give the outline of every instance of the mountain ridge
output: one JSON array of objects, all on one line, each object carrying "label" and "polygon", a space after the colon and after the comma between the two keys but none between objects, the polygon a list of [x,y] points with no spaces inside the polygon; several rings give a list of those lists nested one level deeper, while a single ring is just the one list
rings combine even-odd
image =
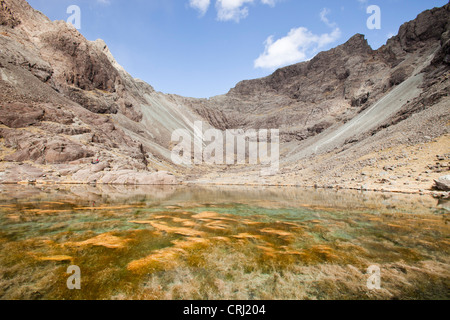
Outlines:
[{"label": "mountain ridge", "polygon": [[[449,91],[448,76],[450,59],[449,20],[450,5],[425,11],[415,19],[402,25],[398,34],[376,51],[371,48],[362,34],[356,34],[343,44],[317,55],[313,59],[279,69],[267,77],[239,82],[228,93],[208,99],[197,99],[156,92],[152,86],[131,76],[116,61],[103,40],[88,41],[72,26],[62,21],[51,21],[23,0],[0,0],[0,89],[0,147],[0,182],[37,181],[44,183],[114,183],[139,184],[192,182],[256,184],[339,185],[346,187],[361,187],[360,170],[365,168],[345,151],[353,148],[365,150],[360,144],[377,135],[387,135],[387,146],[401,148],[402,143],[394,139],[401,127],[411,120],[419,127],[423,126],[431,140],[448,136],[446,105]],[[196,121],[204,121],[207,128],[230,129],[280,129],[283,167],[279,175],[265,179],[258,176],[259,169],[251,166],[245,168],[197,166],[185,167],[174,165],[170,158],[173,143],[170,139],[173,130],[183,128],[195,135],[192,124]],[[390,114],[372,123],[368,117],[364,118],[374,128],[363,127],[352,136],[332,144],[321,153],[318,145],[323,136],[335,134],[373,109],[380,109],[382,99],[395,101],[396,107],[383,106]],[[417,132],[407,132],[409,144],[423,143],[424,139]],[[340,167],[351,168],[341,171],[350,176],[340,180],[329,177]],[[334,168],[323,163],[333,158],[338,159]],[[102,166],[91,166],[91,160],[101,159]],[[307,167],[308,177],[303,179],[298,174]],[[373,142],[366,154],[380,147]],[[414,92],[405,85],[414,81]],[[436,118],[434,127],[427,123]],[[386,99],[399,95],[400,100]],[[414,115],[419,115],[420,120],[414,120]]]}]

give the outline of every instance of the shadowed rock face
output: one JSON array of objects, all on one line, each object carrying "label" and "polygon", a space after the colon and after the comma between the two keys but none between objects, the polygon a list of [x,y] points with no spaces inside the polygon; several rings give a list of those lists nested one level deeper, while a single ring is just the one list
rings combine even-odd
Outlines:
[{"label": "shadowed rock face", "polygon": [[[83,173],[94,159],[100,158],[103,165],[99,176],[109,175],[107,181],[145,181],[146,179],[125,179],[122,174],[128,170],[139,172],[170,171],[181,175],[187,173],[202,174],[215,168],[185,168],[174,166],[170,159],[172,131],[181,128],[191,130],[194,121],[201,120],[218,129],[241,128],[263,129],[280,128],[283,145],[282,152],[285,166],[296,166],[300,155],[313,157],[315,153],[305,154],[299,150],[314,150],[314,137],[328,134],[372,107],[413,76],[423,71],[420,95],[409,101],[402,101],[398,112],[383,119],[379,126],[367,132],[356,132],[342,145],[330,146],[338,149],[364,143],[371,137],[418,114],[417,121],[427,123],[432,120],[424,118],[423,111],[447,100],[449,91],[448,78],[450,56],[449,5],[424,12],[413,21],[403,24],[398,34],[377,50],[372,50],[363,35],[357,34],[340,46],[319,54],[309,61],[282,68],[265,78],[242,81],[226,94],[208,99],[196,99],[158,93],[147,83],[130,76],[114,59],[107,46],[102,40],[88,41],[73,27],[62,21],[51,21],[23,0],[0,0],[0,160],[0,170],[13,167],[19,162],[28,161],[41,165],[71,165],[70,169],[42,168],[59,174],[48,179],[65,179],[77,178],[85,182],[93,180]],[[432,114],[441,121],[433,124],[432,137],[445,134],[445,112]],[[419,139],[409,130],[406,134],[413,144]],[[340,161],[346,165],[351,159],[346,154]],[[395,129],[386,136],[393,137],[401,129]],[[330,167],[322,167],[320,172],[327,173]],[[174,182],[171,177],[156,180]],[[121,175],[113,177],[111,173],[120,171]]]}]

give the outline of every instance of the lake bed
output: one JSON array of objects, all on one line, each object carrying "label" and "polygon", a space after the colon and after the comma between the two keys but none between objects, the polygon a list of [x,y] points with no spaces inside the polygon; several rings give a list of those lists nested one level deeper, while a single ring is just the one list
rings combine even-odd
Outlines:
[{"label": "lake bed", "polygon": [[[47,187],[3,185],[0,200],[0,299],[237,299],[241,300],[280,299],[449,299],[450,275],[450,235],[448,203],[441,203],[429,196],[345,191],[266,187],[216,187],[182,186],[127,187],[123,186],[73,186]],[[68,266],[79,266],[81,289],[68,290]],[[370,289],[368,269],[371,265],[380,269],[380,289]]]}]

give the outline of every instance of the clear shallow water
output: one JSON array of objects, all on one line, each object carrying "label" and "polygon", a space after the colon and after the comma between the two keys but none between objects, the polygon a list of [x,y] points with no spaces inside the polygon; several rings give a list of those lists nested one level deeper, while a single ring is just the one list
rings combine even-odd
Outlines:
[{"label": "clear shallow water", "polygon": [[[80,186],[62,187],[0,186],[0,299],[448,299],[450,283],[450,229],[448,223],[448,204],[440,204],[432,198],[407,195],[295,189],[291,188],[141,187]],[[372,265],[381,267],[381,290],[367,289],[367,268]],[[69,276],[66,272],[70,265],[79,266],[81,271],[81,290],[68,290],[66,283]]]}]

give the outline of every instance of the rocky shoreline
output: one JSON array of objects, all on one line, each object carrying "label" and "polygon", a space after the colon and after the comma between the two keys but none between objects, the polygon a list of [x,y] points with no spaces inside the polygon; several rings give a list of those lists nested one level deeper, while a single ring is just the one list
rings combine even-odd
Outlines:
[{"label": "rocky shoreline", "polygon": [[7,169],[0,173],[0,184],[28,184],[47,185],[70,184],[95,184],[128,185],[174,185],[179,184],[178,179],[172,174],[166,171],[150,172],[140,172],[132,170],[102,171],[106,168],[104,165],[98,165],[76,171],[73,175],[64,175],[59,171],[50,170],[46,171],[28,164],[23,164]]},{"label": "rocky shoreline", "polygon": [[163,172],[147,173],[123,170],[115,173],[110,172],[102,176],[95,175],[91,176],[86,180],[68,179],[52,180],[45,177],[33,179],[17,180],[5,178],[0,175],[0,185],[24,185],[45,186],[82,185],[103,185],[144,186],[149,185],[160,186],[171,185],[200,186],[204,187],[213,186],[228,186],[251,187],[271,187],[309,189],[348,190],[354,190],[364,192],[375,192],[392,193],[409,194],[430,195],[438,199],[450,199],[450,188],[448,188],[448,183],[450,176],[444,176],[439,179],[435,180],[435,184],[431,188],[425,189],[418,185],[409,187],[408,189],[399,187],[390,188],[382,187],[370,187],[364,186],[360,187],[340,185],[324,185],[300,183],[278,183],[264,182],[260,183],[242,182],[219,182],[199,180],[200,181],[184,181],[180,178],[168,172]]}]

